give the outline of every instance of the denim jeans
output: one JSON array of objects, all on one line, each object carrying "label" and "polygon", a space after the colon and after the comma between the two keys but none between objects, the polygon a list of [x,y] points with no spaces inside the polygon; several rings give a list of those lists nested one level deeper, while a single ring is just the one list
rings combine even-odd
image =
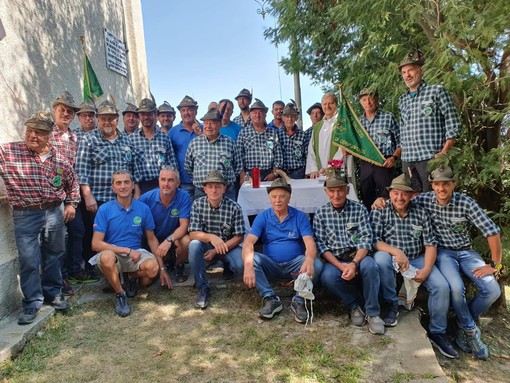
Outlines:
[{"label": "denim jeans", "polygon": [[83,239],[85,235],[85,229],[81,207],[77,207],[74,219],[66,224],[67,233],[66,238],[66,251],[61,261],[62,275],[77,273],[81,271],[84,262],[83,253]]},{"label": "denim jeans", "polygon": [[[476,326],[475,322],[481,314],[487,311],[499,296],[501,292],[499,285],[494,277],[490,275],[480,278],[473,277],[473,269],[486,265],[485,263],[477,252],[470,250],[463,250],[459,251],[444,249],[438,249],[438,254],[436,262],[437,266],[448,282],[451,291],[450,295],[451,303],[455,311],[459,325],[465,329],[472,329]],[[475,285],[478,290],[477,295],[468,303],[465,296],[465,287],[462,278],[461,273],[468,277]]]},{"label": "denim jeans", "polygon": [[366,256],[361,261],[359,265],[359,272],[356,277],[348,281],[341,278],[342,272],[336,267],[329,263],[325,263],[321,277],[322,284],[333,294],[352,310],[359,306],[364,309],[367,316],[378,316],[380,313],[380,308],[378,300],[380,280],[377,264],[371,256]]},{"label": "denim jeans", "polygon": [[373,257],[378,266],[379,270],[380,282],[380,295],[384,303],[398,303],[396,280],[396,272],[393,266],[392,260],[392,256],[388,253],[383,251],[376,251],[373,255]]},{"label": "denim jeans", "polygon": [[13,210],[13,218],[15,237],[19,255],[20,269],[20,285],[24,297],[22,302],[24,308],[40,308],[45,298],[51,300],[61,294],[62,280],[60,262],[65,250],[65,226],[63,220],[63,205],[43,210]]},{"label": "denim jeans", "polygon": [[[268,280],[292,280],[297,278],[305,259],[305,255],[300,255],[289,261],[288,262],[278,263],[265,254],[255,252],[253,261],[256,281],[256,288],[262,298],[266,298],[275,294]],[[323,264],[320,259],[316,258],[314,262],[314,273],[312,277],[312,282],[314,286],[317,286],[320,279]],[[297,300],[303,300],[300,296],[296,295]]]},{"label": "denim jeans", "polygon": [[[204,259],[204,253],[208,250],[213,249],[213,246],[209,243],[205,243],[198,240],[192,240],[189,245],[188,254],[188,260],[192,274],[194,274],[195,284],[198,289],[209,288],[208,282],[206,278],[206,262]],[[238,246],[229,251],[224,255],[216,255],[215,260],[220,260],[227,263],[232,271],[236,274],[242,274],[244,267],[242,256],[242,248]]]}]

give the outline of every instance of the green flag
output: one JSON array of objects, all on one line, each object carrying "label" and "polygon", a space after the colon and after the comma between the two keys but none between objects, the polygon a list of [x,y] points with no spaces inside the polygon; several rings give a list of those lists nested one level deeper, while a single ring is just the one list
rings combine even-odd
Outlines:
[{"label": "green flag", "polygon": [[86,54],[84,54],[84,64],[83,97],[84,101],[91,100],[95,97],[99,97],[103,95],[103,91],[98,80],[96,75]]},{"label": "green flag", "polygon": [[338,117],[333,132],[332,139],[333,143],[343,148],[357,157],[376,165],[382,166],[385,161],[385,159],[359,120],[348,100],[343,96],[338,108]]}]

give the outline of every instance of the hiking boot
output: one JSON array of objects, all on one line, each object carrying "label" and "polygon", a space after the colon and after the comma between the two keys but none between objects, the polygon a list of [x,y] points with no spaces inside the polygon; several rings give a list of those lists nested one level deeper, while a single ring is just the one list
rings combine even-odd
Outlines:
[{"label": "hiking boot", "polygon": [[393,301],[388,308],[388,309],[383,318],[383,319],[385,326],[392,327],[396,326],[398,322],[397,318],[399,315],[399,307],[398,302],[393,303]]},{"label": "hiking boot", "polygon": [[64,311],[69,309],[69,303],[65,300],[63,298],[60,294],[52,299],[45,300],[46,303],[50,305],[56,310],[60,311]]},{"label": "hiking boot", "polygon": [[73,287],[70,284],[67,276],[62,278],[62,289],[61,287],[62,294],[64,294],[66,296],[74,296],[75,294]]},{"label": "hiking boot", "polygon": [[273,295],[265,298],[265,303],[261,310],[259,312],[260,317],[266,319],[272,319],[275,314],[282,311],[283,307],[283,306],[278,296]]},{"label": "hiking boot", "polygon": [[69,273],[68,280],[70,284],[78,284],[93,283],[98,281],[99,279],[97,276],[93,277],[82,270],[76,273]]},{"label": "hiking boot", "polygon": [[215,273],[219,273],[224,271],[224,266],[222,261],[217,260],[212,262],[206,267],[206,273],[211,273],[211,274]]},{"label": "hiking boot", "polygon": [[126,291],[125,289],[126,295],[127,297],[132,298],[136,296],[139,289],[139,279],[137,278],[131,278],[133,279],[128,278],[126,286]]},{"label": "hiking boot", "polygon": [[365,314],[359,306],[354,309],[351,310],[350,318],[353,325],[360,327],[364,325],[365,323]]},{"label": "hiking boot", "polygon": [[235,278],[235,274],[231,269],[228,263],[224,263],[223,276],[222,274],[223,280],[231,280]]},{"label": "hiking boot", "polygon": [[210,294],[210,289],[208,288],[201,288],[199,292],[196,299],[195,304],[196,307],[201,309],[205,309],[207,306],[209,302]]},{"label": "hiking boot", "polygon": [[21,325],[25,325],[30,324],[35,320],[38,310],[37,308],[24,308],[22,313],[18,318],[17,324]]},{"label": "hiking boot", "polygon": [[130,307],[127,300],[127,296],[125,291],[116,294],[115,308],[115,312],[121,317],[126,317],[130,315],[131,311]]},{"label": "hiking boot", "polygon": [[299,323],[306,323],[308,320],[308,312],[303,301],[296,300],[295,297],[292,299],[291,306],[291,310],[294,314],[295,321]]},{"label": "hiking boot", "polygon": [[455,336],[455,342],[459,348],[463,351],[467,353],[471,353],[471,349],[468,343],[467,338],[466,332],[460,327],[457,327],[456,333]]},{"label": "hiking boot", "polygon": [[385,322],[378,316],[371,316],[373,317],[368,316],[367,319],[369,331],[373,334],[379,335],[383,335],[385,331]]},{"label": "hiking boot", "polygon": [[472,330],[465,330],[466,338],[467,342],[473,354],[477,359],[486,360],[488,359],[489,354],[487,345],[482,342],[481,337],[481,333],[478,327],[476,327]]},{"label": "hiking boot", "polygon": [[450,342],[447,338],[445,334],[428,334],[428,337],[434,347],[436,347],[441,354],[449,358],[457,358],[459,355],[457,351],[453,347]]}]

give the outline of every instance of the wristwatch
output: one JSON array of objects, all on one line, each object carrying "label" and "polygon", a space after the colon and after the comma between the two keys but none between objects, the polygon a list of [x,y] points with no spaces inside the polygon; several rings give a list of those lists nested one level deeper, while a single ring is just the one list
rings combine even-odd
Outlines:
[{"label": "wristwatch", "polygon": [[503,265],[501,263],[497,263],[493,261],[491,261],[490,264],[490,266],[497,270],[497,272],[499,272],[503,269]]},{"label": "wristwatch", "polygon": [[171,243],[173,242],[173,240],[170,234],[167,238],[166,236],[166,240]]}]

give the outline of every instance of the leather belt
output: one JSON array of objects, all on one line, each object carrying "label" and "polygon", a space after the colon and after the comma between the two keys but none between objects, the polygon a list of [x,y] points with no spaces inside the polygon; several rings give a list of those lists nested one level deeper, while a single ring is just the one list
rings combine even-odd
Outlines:
[{"label": "leather belt", "polygon": [[44,210],[46,209],[60,206],[62,203],[62,201],[53,201],[51,202],[46,202],[38,205],[24,206],[13,206],[13,210],[21,211],[38,210]]}]

